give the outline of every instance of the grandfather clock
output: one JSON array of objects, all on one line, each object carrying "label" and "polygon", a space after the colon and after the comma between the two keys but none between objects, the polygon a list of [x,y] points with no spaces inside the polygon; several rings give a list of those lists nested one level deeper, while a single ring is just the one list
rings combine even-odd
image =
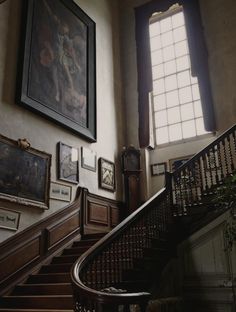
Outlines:
[{"label": "grandfather clock", "polygon": [[125,195],[125,199],[127,206],[127,211],[126,216],[133,212],[135,210],[139,207],[141,203],[140,192],[140,180],[141,166],[140,162],[141,158],[141,154],[139,149],[135,149],[132,145],[127,148],[123,147],[122,158],[122,169],[124,177]]}]

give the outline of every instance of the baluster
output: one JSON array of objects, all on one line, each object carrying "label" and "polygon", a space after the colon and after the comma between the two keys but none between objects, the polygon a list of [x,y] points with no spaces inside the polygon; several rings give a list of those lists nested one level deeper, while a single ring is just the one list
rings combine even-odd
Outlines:
[{"label": "baluster", "polygon": [[225,138],[222,142],[223,148],[223,153],[225,165],[225,168],[226,176],[230,175],[229,174],[229,169],[228,164],[227,153],[225,143]]},{"label": "baluster", "polygon": [[[233,158],[235,162],[236,160],[236,138],[235,131],[233,131],[232,134],[233,139],[234,151],[234,157]],[[234,167],[235,169],[235,166]]]},{"label": "baluster", "polygon": [[228,147],[229,153],[229,158],[230,164],[231,174],[234,170],[234,165],[232,152],[231,148],[231,144],[230,135],[227,136]]},{"label": "baluster", "polygon": [[223,166],[222,159],[222,155],[221,144],[219,143],[217,143],[218,156],[218,160],[220,173],[220,179],[219,183],[223,183],[222,182],[224,178]]},{"label": "baluster", "polygon": [[199,168],[197,160],[194,160],[193,164],[192,173],[194,188],[194,203],[197,204],[198,200],[198,193],[199,177]]},{"label": "baluster", "polygon": [[205,190],[208,191],[209,187],[208,183],[207,170],[207,154],[204,154],[202,157],[203,164],[204,174]]},{"label": "baluster", "polygon": [[212,149],[211,149],[207,151],[207,156],[208,170],[210,178],[210,189],[213,185],[213,181],[212,168],[213,170],[212,166],[213,168],[212,161],[212,151],[213,153]]},{"label": "baluster", "polygon": [[198,175],[199,179],[198,184],[198,191],[199,189],[198,196],[198,200],[200,203],[201,199],[201,198],[203,190],[203,177],[202,172],[201,157],[199,157],[198,162]]},{"label": "baluster", "polygon": [[176,179],[174,175],[173,174],[172,183],[172,189],[174,193],[173,200],[173,215],[176,216],[177,216],[177,208],[176,210],[178,202],[177,186]]}]

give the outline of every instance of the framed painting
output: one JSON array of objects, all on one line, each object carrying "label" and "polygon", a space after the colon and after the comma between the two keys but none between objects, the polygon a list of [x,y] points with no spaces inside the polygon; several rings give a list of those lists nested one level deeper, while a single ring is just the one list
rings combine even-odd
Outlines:
[{"label": "framed painting", "polygon": [[163,163],[152,164],[151,166],[151,170],[152,176],[156,176],[163,175],[165,174],[167,167],[166,162],[161,162]]},{"label": "framed painting", "polygon": [[50,189],[50,198],[62,201],[70,202],[71,198],[71,188],[73,187],[66,185],[55,182],[51,182]]},{"label": "framed painting", "polygon": [[11,201],[26,205],[39,207],[47,210],[49,201],[49,187],[50,175],[51,155],[48,154],[29,147],[25,149],[19,147],[17,142],[4,137],[0,135],[0,199]]},{"label": "framed painting", "polygon": [[114,163],[103,158],[99,158],[99,186],[104,189],[109,190],[114,192],[115,190],[116,181],[115,180],[115,165]]},{"label": "framed painting", "polygon": [[0,207],[0,228],[8,229],[11,230],[15,231],[18,229],[19,225],[20,217],[20,213],[16,211],[7,209]]},{"label": "framed painting", "polygon": [[78,149],[68,145],[61,142],[58,142],[58,179],[76,184],[78,184],[79,180],[79,173],[78,154]]},{"label": "framed painting", "polygon": [[94,151],[84,147],[81,147],[81,164],[82,168],[84,168],[88,170],[96,172],[96,158],[97,160],[96,153]]},{"label": "framed painting", "polygon": [[17,102],[25,107],[34,111],[73,131],[91,142],[96,142],[96,96],[95,65],[95,24],[87,14],[77,6],[75,2],[71,0],[32,0],[30,1],[24,0],[22,19],[23,29],[22,47],[19,72],[18,77],[17,98]]}]

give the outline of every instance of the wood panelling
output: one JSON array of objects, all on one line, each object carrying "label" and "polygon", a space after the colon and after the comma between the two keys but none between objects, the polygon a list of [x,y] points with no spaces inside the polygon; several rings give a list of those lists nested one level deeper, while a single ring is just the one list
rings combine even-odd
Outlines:
[{"label": "wood panelling", "polygon": [[109,231],[121,221],[121,215],[123,215],[122,211],[123,207],[123,203],[97,195],[89,193],[87,189],[83,189],[83,211],[82,211],[84,223],[84,231],[87,233],[95,231]]},{"label": "wood panelling", "polygon": [[11,253],[0,261],[0,280],[2,281],[7,277],[9,276],[18,270],[23,266],[35,260],[40,257],[40,236],[38,236],[27,242],[22,246]]},{"label": "wood panelling", "polygon": [[100,205],[91,201],[88,201],[88,219],[89,223],[101,224],[104,225],[109,226],[109,206],[107,205],[100,204]]},{"label": "wood panelling", "polygon": [[41,262],[45,260],[58,250],[71,241],[78,235],[80,228],[80,213],[82,189],[79,187],[74,202],[72,203],[41,221],[26,229],[0,244],[0,295],[3,294],[15,284],[15,281],[21,280]]},{"label": "wood panelling", "polygon": [[78,232],[80,224],[80,220],[79,213],[77,212],[69,218],[64,220],[58,224],[52,227],[50,227],[46,229],[48,233],[48,249],[50,249],[59,243],[69,235],[70,235],[75,232]]}]

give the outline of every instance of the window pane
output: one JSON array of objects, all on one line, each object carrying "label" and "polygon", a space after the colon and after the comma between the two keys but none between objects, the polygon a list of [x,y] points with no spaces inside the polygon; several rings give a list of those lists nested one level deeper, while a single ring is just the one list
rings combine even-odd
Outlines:
[{"label": "window pane", "polygon": [[177,89],[177,80],[176,75],[170,75],[172,76],[167,76],[165,79],[165,85],[166,91],[170,91],[176,89]]},{"label": "window pane", "polygon": [[172,31],[168,31],[170,32],[165,32],[167,33],[162,34],[161,38],[162,42],[162,47],[163,47],[173,44],[173,36]]},{"label": "window pane", "polygon": [[157,127],[161,127],[167,125],[167,115],[166,110],[164,110],[162,111],[156,112],[155,115],[155,124]]},{"label": "window pane", "polygon": [[163,64],[158,64],[160,65],[153,66],[152,69],[153,80],[155,80],[164,76],[164,68]]},{"label": "window pane", "polygon": [[166,32],[172,29],[172,24],[171,17],[166,17],[168,18],[165,18],[160,21],[161,30],[162,34],[164,32]]},{"label": "window pane", "polygon": [[160,94],[164,92],[165,91],[164,84],[164,79],[158,79],[160,80],[155,80],[153,83],[153,92],[156,96],[156,94]]},{"label": "window pane", "polygon": [[160,22],[156,22],[151,24],[150,23],[149,29],[150,37],[152,37],[160,34]]},{"label": "window pane", "polygon": [[175,58],[174,47],[172,46],[168,46],[170,47],[165,47],[163,50],[163,58],[165,62],[166,62]]},{"label": "window pane", "polygon": [[172,18],[172,22],[173,28],[174,28],[184,25],[184,17],[183,12],[179,12],[179,13],[173,15]]},{"label": "window pane", "polygon": [[169,126],[169,130],[170,140],[171,142],[179,140],[183,139],[182,138],[181,124],[179,124],[181,123]]},{"label": "window pane", "polygon": [[207,133],[207,132],[204,127],[204,125],[203,118],[199,118],[197,119],[196,119],[197,135],[202,135]]},{"label": "window pane", "polygon": [[187,42],[185,41],[181,41],[183,42],[177,42],[179,43],[175,44],[175,49],[176,57],[178,57],[188,54],[188,49]]},{"label": "window pane", "polygon": [[181,106],[181,116],[183,121],[191,119],[195,118],[194,117],[194,112],[192,103],[184,105]]},{"label": "window pane", "polygon": [[184,87],[186,88],[179,89],[179,92],[180,104],[184,104],[185,103],[190,102],[192,101],[192,97],[191,88],[189,87]]},{"label": "window pane", "polygon": [[168,124],[171,124],[176,123],[181,121],[180,116],[180,112],[179,107],[173,107],[175,108],[171,108],[167,110],[168,118]]},{"label": "window pane", "polygon": [[190,85],[190,75],[188,70],[186,71],[179,73],[178,73],[177,77],[178,81],[178,85],[181,89],[181,87],[186,87],[184,86]]},{"label": "window pane", "polygon": [[167,127],[163,127],[163,128],[156,129],[156,138],[157,144],[161,144],[169,142],[168,135],[168,129]]},{"label": "window pane", "polygon": [[195,103],[194,101],[194,107],[195,117],[202,117],[202,108],[201,103],[200,101],[196,101]]},{"label": "window pane", "polygon": [[151,58],[153,67],[155,65],[157,65],[163,62],[162,53],[162,51],[161,50],[157,50],[159,51],[152,52],[152,56]]},{"label": "window pane", "polygon": [[196,84],[192,86],[193,98],[195,100],[201,99],[200,98],[199,88],[197,84]]},{"label": "window pane", "polygon": [[182,56],[184,57],[177,58],[176,62],[177,64],[177,70],[179,71],[187,69],[191,66],[189,64],[189,60],[188,56]]},{"label": "window pane", "polygon": [[166,105],[165,94],[163,94],[161,95],[155,96],[154,99],[154,110],[156,111],[161,110],[166,108]]},{"label": "window pane", "polygon": [[160,49],[161,47],[161,37],[159,36],[157,36],[153,38],[152,39],[150,43],[151,45],[151,51]]},{"label": "window pane", "polygon": [[164,67],[165,75],[169,75],[175,73],[176,71],[176,63],[174,59],[173,61],[171,61],[164,63]]},{"label": "window pane", "polygon": [[175,29],[174,29],[173,33],[175,43],[176,42],[178,42],[186,39],[186,34],[185,27],[183,26],[182,27]]},{"label": "window pane", "polygon": [[183,122],[182,126],[183,132],[183,138],[188,138],[196,136],[195,122],[194,120],[190,120],[190,121]]},{"label": "window pane", "polygon": [[176,90],[166,93],[166,101],[167,107],[172,107],[178,105],[179,105],[179,101],[178,92],[179,91]]}]

